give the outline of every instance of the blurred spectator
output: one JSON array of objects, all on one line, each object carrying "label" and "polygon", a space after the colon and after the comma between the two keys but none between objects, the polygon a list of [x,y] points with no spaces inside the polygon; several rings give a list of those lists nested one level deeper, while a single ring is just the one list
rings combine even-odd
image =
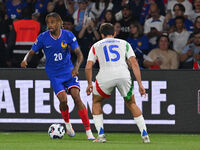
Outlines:
[{"label": "blurred spectator", "polygon": [[178,3],[182,4],[185,8],[185,14],[187,17],[190,13],[191,15],[192,9],[192,4],[187,0],[174,0],[169,2],[168,2],[167,6],[167,10],[168,12],[169,10],[174,18],[174,10],[173,12],[174,8],[174,5]]},{"label": "blurred spectator", "polygon": [[109,23],[114,24],[115,22],[115,18],[113,13],[112,10],[106,10],[104,14],[104,16],[101,23]]},{"label": "blurred spectator", "polygon": [[4,3],[0,3],[0,46],[1,44],[0,49],[0,57],[1,55],[0,62],[1,60],[0,65],[2,67],[10,67],[12,66],[11,61],[12,50],[11,48],[13,47],[14,43],[11,43],[10,31],[12,30],[12,20],[8,18],[8,17],[6,13],[6,7],[5,7]]},{"label": "blurred spectator", "polygon": [[88,20],[89,20],[92,18],[87,16],[89,16],[89,12],[87,8],[88,4],[88,0],[78,0],[79,7],[73,14],[73,18],[75,22],[74,21],[75,26],[75,30],[78,32],[80,31],[84,23],[85,24],[88,18]]},{"label": "blurred spectator", "polygon": [[169,41],[168,36],[163,34],[163,35],[160,36],[158,40],[158,48],[151,50],[149,54],[148,55],[149,59],[147,60],[146,58],[144,61],[144,66],[148,68],[155,69],[178,69],[179,63],[179,59],[177,53],[174,51],[169,49]]},{"label": "blurred spectator", "polygon": [[47,7],[45,13],[42,13],[42,14],[38,12],[33,13],[38,15],[39,13],[40,18],[39,16],[39,21],[41,24],[41,30],[44,31],[46,30],[47,26],[45,20],[46,15],[52,12],[54,12],[55,8],[55,7],[53,2],[48,2]]},{"label": "blurred spectator", "polygon": [[115,19],[118,21],[122,19],[123,15],[122,17],[122,8],[126,5],[133,6],[130,4],[130,0],[114,0],[112,1],[113,3],[113,9],[112,9],[115,15]]},{"label": "blurred spectator", "polygon": [[23,0],[7,0],[6,3],[6,8],[8,17],[13,20],[17,18],[21,18],[21,15],[22,9],[26,7],[27,5],[27,3]]},{"label": "blurred spectator", "polygon": [[121,25],[119,21],[116,21],[114,25],[114,31],[116,32],[115,37],[116,38],[120,38],[121,39],[122,38],[121,31]]},{"label": "blurred spectator", "polygon": [[185,8],[183,5],[178,3],[179,4],[175,4],[173,8],[174,14],[174,18],[171,17],[173,16],[169,13],[167,13],[165,18],[163,26],[165,31],[173,32],[175,29],[174,30],[175,26],[174,26],[175,24],[175,18],[176,17],[181,16],[183,16],[185,18],[184,21],[184,25],[185,29],[189,31],[193,31],[193,22],[188,19],[184,16]]},{"label": "blurred spectator", "polygon": [[169,34],[170,41],[173,43],[173,49],[179,54],[180,54],[186,45],[190,35],[190,32],[184,29],[184,19],[186,19],[182,16],[178,16],[180,17],[176,17],[175,20],[175,31]]},{"label": "blurred spectator", "polygon": [[194,22],[197,16],[200,16],[200,0],[194,0],[194,3],[193,1],[194,8],[191,12],[188,17],[190,20]]},{"label": "blurred spectator", "polygon": [[132,12],[130,6],[131,5],[126,5],[124,6],[123,6],[122,10],[122,14],[123,18],[124,19],[120,20],[121,28],[121,38],[125,40],[126,40],[128,36],[130,31],[129,26],[130,28],[130,24],[133,20],[134,22],[134,18],[132,18]]},{"label": "blurred spectator", "polygon": [[188,43],[192,43],[194,39],[194,33],[199,32],[200,32],[200,16],[199,16],[197,17],[196,18],[194,24],[194,30],[192,34],[191,34],[189,39],[188,42]]},{"label": "blurred spectator", "polygon": [[186,46],[182,52],[181,53],[180,58],[181,64],[180,68],[183,69],[192,69],[195,61],[197,61],[200,66],[200,33],[199,31],[194,33],[194,38],[193,43],[190,44]]},{"label": "blurred spectator", "polygon": [[148,18],[151,17],[150,11],[150,7],[152,4],[156,4],[158,6],[159,10],[159,14],[163,16],[165,16],[165,6],[162,0],[144,0],[144,2],[141,13],[140,14],[140,23],[143,25]]},{"label": "blurred spectator", "polygon": [[196,17],[194,24],[194,32],[200,31],[200,16]]},{"label": "blurred spectator", "polygon": [[55,12],[56,12],[62,17],[60,18],[64,18],[66,16],[72,16],[74,11],[74,4],[73,0],[57,0],[55,4],[54,3],[55,7]]},{"label": "blurred spectator", "polygon": [[149,50],[149,44],[147,36],[143,34],[143,28],[140,23],[135,21],[130,24],[130,34],[128,38],[127,39],[127,40],[130,44],[136,55],[136,57],[140,66],[140,68],[143,68],[143,60],[144,62],[143,56],[144,54],[148,54]]},{"label": "blurred spectator", "polygon": [[84,57],[84,60],[82,64],[81,65],[82,68],[84,68],[86,64],[89,51],[92,46],[96,41],[100,40],[100,36],[98,32],[97,33],[97,28],[93,20],[91,19],[92,20],[87,20],[86,24],[84,24],[81,30],[78,35],[80,46],[82,52]]},{"label": "blurred spectator", "polygon": [[111,10],[113,7],[112,1],[111,3],[110,0],[95,0],[95,2],[92,6],[89,16],[93,19],[98,22],[101,22],[104,16],[105,11],[107,10]]},{"label": "blurred spectator", "polygon": [[[13,22],[14,28],[14,30],[16,34],[16,45],[13,51],[13,65],[16,67],[20,67],[20,63],[24,56],[31,47],[33,43],[36,39],[37,37],[40,32],[40,23],[36,21],[31,19],[32,13],[31,15],[31,10],[29,7],[25,7],[22,11],[22,17],[23,19]],[[39,60],[43,54],[39,52],[40,53],[36,54],[29,65],[29,67],[36,67],[39,61]]]},{"label": "blurred spectator", "polygon": [[151,49],[155,48],[157,46],[156,43],[157,38],[162,34],[163,28],[164,16],[160,15],[160,11],[157,5],[157,4],[153,3],[155,4],[151,4],[150,9],[151,18],[147,19],[145,22],[144,28],[144,32],[147,36],[149,38],[150,48]]},{"label": "blurred spectator", "polygon": [[41,14],[46,13],[47,5],[50,0],[37,0],[35,4],[35,12],[39,12]]}]

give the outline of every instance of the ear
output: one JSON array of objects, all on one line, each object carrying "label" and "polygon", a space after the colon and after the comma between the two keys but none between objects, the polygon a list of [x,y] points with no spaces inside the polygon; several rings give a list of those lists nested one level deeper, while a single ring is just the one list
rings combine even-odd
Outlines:
[{"label": "ear", "polygon": [[115,37],[117,33],[115,31],[114,33],[114,37]]},{"label": "ear", "polygon": [[101,34],[102,39],[105,38],[104,34]]}]

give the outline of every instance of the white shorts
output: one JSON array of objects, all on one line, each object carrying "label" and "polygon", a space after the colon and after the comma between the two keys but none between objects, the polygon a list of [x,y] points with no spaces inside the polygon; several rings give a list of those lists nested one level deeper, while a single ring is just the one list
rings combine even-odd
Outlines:
[{"label": "white shorts", "polygon": [[[116,86],[122,97],[124,97],[130,99],[130,96],[134,95],[133,94],[133,83],[131,79],[127,78],[122,78],[120,79],[116,79],[104,82],[98,82],[97,79],[95,85],[93,89],[93,94],[102,96],[102,97],[106,98],[110,97],[111,93]],[[128,95],[129,97],[129,98],[127,97]]]}]

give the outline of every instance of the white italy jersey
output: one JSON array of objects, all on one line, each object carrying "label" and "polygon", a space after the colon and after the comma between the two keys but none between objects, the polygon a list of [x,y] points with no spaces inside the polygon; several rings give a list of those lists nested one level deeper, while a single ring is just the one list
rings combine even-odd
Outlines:
[{"label": "white italy jersey", "polygon": [[128,59],[132,56],[136,57],[135,56],[135,54],[130,44],[124,40],[119,39],[115,38],[106,38],[97,42],[91,47],[87,61],[92,61],[95,63],[97,59],[99,62],[100,69],[96,77],[97,81],[101,82],[102,81],[108,81],[113,79],[124,78],[131,78],[127,63],[126,64],[126,59]]}]

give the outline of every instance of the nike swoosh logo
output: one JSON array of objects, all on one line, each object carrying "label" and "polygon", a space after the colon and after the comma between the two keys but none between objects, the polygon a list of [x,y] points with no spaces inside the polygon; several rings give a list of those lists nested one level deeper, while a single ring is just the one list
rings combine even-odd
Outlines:
[{"label": "nike swoosh logo", "polygon": [[46,48],[50,48],[52,46],[46,46]]}]

